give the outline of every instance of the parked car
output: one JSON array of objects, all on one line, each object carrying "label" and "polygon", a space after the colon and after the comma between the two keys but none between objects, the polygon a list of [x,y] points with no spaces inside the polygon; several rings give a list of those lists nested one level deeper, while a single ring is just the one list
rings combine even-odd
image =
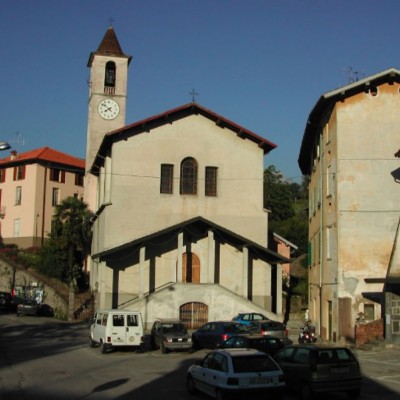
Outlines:
[{"label": "parked car", "polygon": [[153,324],[151,331],[151,344],[153,349],[160,349],[162,353],[166,353],[171,350],[187,350],[192,349],[192,339],[183,323],[181,321],[164,319],[157,319]]},{"label": "parked car", "polygon": [[136,311],[113,309],[97,309],[91,322],[90,329],[90,347],[100,346],[100,352],[105,355],[108,351],[112,351],[119,348],[127,348],[134,347],[139,351],[143,348],[144,342],[144,325],[142,316],[140,312]]},{"label": "parked car", "polygon": [[36,316],[38,313],[38,304],[36,300],[30,299],[25,299],[20,303],[18,304],[16,314],[17,312],[17,316],[25,315],[29,315]]},{"label": "parked car", "polygon": [[231,320],[241,323],[245,325],[249,325],[250,323],[254,321],[265,320],[270,319],[264,315],[260,313],[250,312],[246,313],[239,313]]},{"label": "parked car", "polygon": [[240,335],[236,335],[231,337],[221,344],[219,348],[225,349],[228,348],[250,348],[259,350],[273,356],[280,350],[284,347],[282,340],[276,337],[270,336],[261,335],[245,334]]},{"label": "parked car", "polygon": [[286,347],[276,354],[275,359],[285,374],[286,383],[289,389],[295,390],[300,396],[302,400],[310,399],[317,393],[342,391],[352,398],[359,398],[361,390],[361,375],[359,363],[351,350],[346,347],[341,347],[327,346],[312,344],[306,344],[302,345],[292,345]]},{"label": "parked car", "polygon": [[198,390],[218,400],[224,399],[226,396],[237,395],[247,396],[253,393],[267,396],[272,399],[281,399],[285,385],[283,372],[277,364],[269,355],[254,349],[227,349],[223,350],[215,350],[207,354],[202,361],[190,366],[187,373],[187,389],[190,394],[195,394]]},{"label": "parked car", "polygon": [[38,307],[37,314],[38,316],[49,317],[54,317],[54,311],[52,307],[50,305],[41,303]]},{"label": "parked car", "polygon": [[233,335],[244,333],[248,333],[247,327],[239,323],[230,321],[217,321],[213,322],[209,322],[204,325],[192,333],[192,343],[193,349],[208,348],[213,349],[220,345],[226,340]]},{"label": "parked car", "polygon": [[251,322],[248,326],[249,332],[254,334],[267,335],[277,337],[282,340],[284,345],[288,345],[294,342],[288,338],[288,331],[285,325],[279,321],[267,320],[261,320],[259,321],[255,321]]},{"label": "parked car", "polygon": [[11,309],[11,305],[12,297],[10,293],[8,292],[1,291],[0,294],[0,309],[6,311],[10,311]]}]

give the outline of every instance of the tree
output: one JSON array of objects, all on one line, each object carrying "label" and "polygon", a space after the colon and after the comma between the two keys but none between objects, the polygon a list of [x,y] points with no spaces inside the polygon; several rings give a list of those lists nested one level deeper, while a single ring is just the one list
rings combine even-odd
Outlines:
[{"label": "tree", "polygon": [[52,220],[52,230],[49,236],[49,240],[42,253],[43,262],[47,260],[46,264],[49,266],[53,257],[53,262],[61,263],[60,267],[61,271],[55,272],[67,283],[72,284],[82,273],[82,269],[84,261],[89,252],[91,240],[91,230],[90,219],[92,215],[86,203],[74,197],[68,197],[56,206],[55,213]]},{"label": "tree", "polygon": [[264,207],[270,210],[269,219],[269,225],[271,230],[279,234],[299,247],[298,254],[302,254],[307,252],[308,235],[307,205],[308,201],[307,183],[304,178],[302,184],[293,183],[285,180],[281,172],[277,170],[275,166],[272,165],[264,170]]},{"label": "tree", "polygon": [[293,216],[294,212],[291,201],[292,195],[290,186],[283,180],[283,176],[280,172],[276,170],[275,166],[272,165],[264,170],[264,207],[271,211],[270,217],[270,221],[281,221],[289,218]]}]

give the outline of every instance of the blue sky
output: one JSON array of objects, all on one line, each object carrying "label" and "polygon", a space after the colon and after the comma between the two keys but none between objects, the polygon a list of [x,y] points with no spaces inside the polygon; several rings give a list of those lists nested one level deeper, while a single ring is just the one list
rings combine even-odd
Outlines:
[{"label": "blue sky", "polygon": [[301,175],[297,162],[301,141],[308,115],[321,95],[349,83],[353,70],[360,78],[380,72],[391,67],[400,68],[399,52],[397,45],[399,30],[400,0],[145,0],[0,0],[1,57],[0,70],[2,81],[0,93],[0,139],[6,140],[20,152],[48,146],[81,158],[85,158],[88,89],[87,82],[89,73],[87,63],[90,52],[96,50],[112,19],[112,23],[124,52],[133,56],[129,71],[127,124],[191,102],[190,91],[194,88],[198,94],[196,102],[235,122],[279,146],[265,157],[265,166],[273,164],[289,179],[300,183]]}]

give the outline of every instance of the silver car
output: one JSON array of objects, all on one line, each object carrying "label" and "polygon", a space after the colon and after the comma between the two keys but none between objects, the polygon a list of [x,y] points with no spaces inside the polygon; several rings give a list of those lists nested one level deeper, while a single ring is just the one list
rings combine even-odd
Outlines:
[{"label": "silver car", "polygon": [[187,389],[190,394],[194,394],[198,391],[202,392],[218,400],[221,400],[232,395],[242,395],[258,394],[272,399],[281,399],[285,385],[283,372],[276,362],[266,353],[252,349],[236,349],[214,350],[206,355],[203,360],[189,367],[187,374]]}]

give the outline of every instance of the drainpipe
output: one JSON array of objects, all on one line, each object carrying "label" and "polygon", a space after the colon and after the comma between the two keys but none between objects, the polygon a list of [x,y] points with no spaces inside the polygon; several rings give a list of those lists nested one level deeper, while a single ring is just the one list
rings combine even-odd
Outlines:
[{"label": "drainpipe", "polygon": [[323,162],[322,139],[322,135],[321,133],[319,142],[320,156],[319,186],[320,198],[320,228],[319,253],[320,255],[319,266],[319,312],[320,326],[319,331],[320,329],[319,335],[322,340],[322,323],[323,309],[322,302],[323,272],[323,263],[324,265],[323,258],[323,213],[324,209],[323,204],[324,204],[323,199]]},{"label": "drainpipe", "polygon": [[44,240],[45,220],[46,203],[46,199],[47,181],[47,173],[48,169],[49,168],[45,167],[44,179],[43,194],[42,213],[42,220],[41,239],[41,245],[43,248]]}]

